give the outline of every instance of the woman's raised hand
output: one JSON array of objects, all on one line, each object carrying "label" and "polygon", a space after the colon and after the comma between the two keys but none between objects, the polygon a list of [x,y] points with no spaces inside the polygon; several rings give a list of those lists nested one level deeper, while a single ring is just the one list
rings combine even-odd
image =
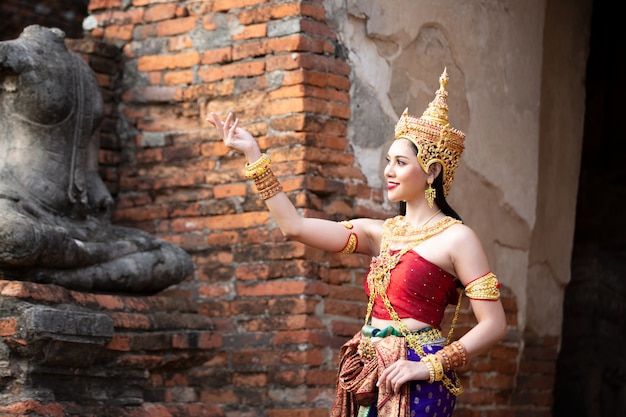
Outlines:
[{"label": "woman's raised hand", "polygon": [[223,122],[217,113],[211,112],[206,120],[217,128],[225,145],[229,148],[243,153],[250,162],[256,161],[261,155],[257,142],[247,131],[242,128],[238,127],[239,120],[235,118],[233,122],[233,113],[230,111]]}]

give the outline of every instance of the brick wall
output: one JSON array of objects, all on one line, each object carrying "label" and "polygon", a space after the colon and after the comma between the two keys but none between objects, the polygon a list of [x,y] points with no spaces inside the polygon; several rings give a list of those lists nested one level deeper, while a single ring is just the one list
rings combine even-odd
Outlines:
[{"label": "brick wall", "polygon": [[[101,129],[100,170],[117,203],[112,221],[144,230],[177,244],[191,254],[197,270],[189,280],[159,295],[193,302],[176,320],[177,326],[192,328],[197,314],[211,319],[211,330],[220,336],[205,347],[206,361],[183,372],[150,370],[142,415],[160,415],[166,411],[181,416],[195,406],[199,416],[212,412],[203,407],[214,405],[230,417],[276,416],[325,416],[332,401],[339,346],[361,327],[366,301],[361,287],[369,259],[362,255],[333,256],[284,239],[249,183],[242,178],[243,157],[229,152],[203,117],[210,111],[233,111],[269,153],[286,192],[303,215],[339,219],[363,216],[382,217],[382,190],[370,188],[357,165],[346,135],[350,114],[350,70],[335,34],[328,28],[322,1],[269,2],[258,0],[184,1],[146,0],[91,0],[88,9],[99,24],[85,38],[68,42],[71,48],[82,53],[95,70],[104,96],[106,117]],[[503,298],[511,330],[507,340],[476,360],[462,374],[465,392],[459,401],[457,416],[513,416],[516,408],[512,400],[519,384],[529,380],[518,372],[523,342],[517,330],[517,307],[512,293],[504,288]],[[454,334],[461,336],[475,322],[466,299]],[[127,329],[121,321],[115,331],[131,336],[140,329]],[[549,394],[551,388],[533,387],[525,392]],[[539,405],[537,415],[545,414],[546,405]],[[158,303],[150,302],[148,308],[159,309]],[[169,356],[167,348],[158,355]]]},{"label": "brick wall", "polygon": [[[284,239],[272,222],[265,207],[242,176],[243,157],[228,152],[213,129],[203,121],[207,111],[234,112],[268,152],[285,190],[304,215],[341,219],[365,215],[381,216],[382,191],[369,189],[345,138],[350,115],[349,88],[350,67],[337,52],[337,40],[326,24],[322,2],[219,1],[215,2],[136,2],[126,9],[116,1],[91,1],[89,9],[100,24],[90,33],[94,38],[119,47],[122,73],[115,88],[121,100],[117,114],[111,114],[120,139],[102,140],[101,171],[117,202],[113,221],[144,229],[184,248],[192,255],[197,270],[193,278],[168,293],[196,300],[198,312],[210,317],[223,341],[209,362],[190,371],[181,385],[193,386],[201,403],[218,404],[228,415],[326,415],[334,392],[337,353],[340,345],[360,327],[365,305],[361,285],[368,258],[361,256],[345,257],[331,256]],[[106,84],[115,80],[105,75]]]}]

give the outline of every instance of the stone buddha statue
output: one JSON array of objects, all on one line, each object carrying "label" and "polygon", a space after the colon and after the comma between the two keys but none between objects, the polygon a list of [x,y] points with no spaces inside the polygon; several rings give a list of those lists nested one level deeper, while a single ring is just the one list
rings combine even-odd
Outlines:
[{"label": "stone buddha statue", "polygon": [[18,39],[0,42],[0,279],[17,280],[52,284],[83,291],[110,292],[153,293],[180,282],[192,273],[193,266],[189,255],[181,249],[142,231],[110,224],[110,216],[113,200],[97,172],[98,144],[97,129],[103,114],[102,98],[92,70],[81,57],[65,48],[63,31],[34,25],[25,29]]}]

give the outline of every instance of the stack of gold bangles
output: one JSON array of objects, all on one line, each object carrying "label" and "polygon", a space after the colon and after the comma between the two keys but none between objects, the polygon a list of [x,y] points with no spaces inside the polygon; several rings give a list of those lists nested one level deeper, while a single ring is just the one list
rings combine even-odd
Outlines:
[{"label": "stack of gold bangles", "polygon": [[441,380],[446,372],[452,369],[465,366],[468,362],[467,350],[465,348],[459,341],[455,341],[434,354],[425,355],[421,360],[426,366],[429,372],[429,383]]},{"label": "stack of gold bangles", "polygon": [[270,167],[270,160],[266,154],[262,154],[258,160],[250,164],[246,162],[246,169],[245,174],[246,178],[254,180],[258,193],[262,199],[266,200],[282,191],[282,186],[273,172]]}]

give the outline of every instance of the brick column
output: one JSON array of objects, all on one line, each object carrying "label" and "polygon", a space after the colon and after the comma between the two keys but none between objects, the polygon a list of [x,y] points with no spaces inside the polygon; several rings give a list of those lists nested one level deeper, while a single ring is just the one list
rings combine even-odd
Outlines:
[{"label": "brick column", "polygon": [[178,245],[191,253],[197,269],[194,278],[165,294],[195,300],[199,312],[211,318],[223,340],[212,360],[190,372],[187,379],[201,402],[217,404],[224,410],[279,416],[326,416],[333,397],[339,345],[360,328],[366,304],[361,282],[370,258],[362,256],[341,257],[317,251],[284,239],[254,189],[243,177],[244,158],[227,150],[213,128],[203,120],[208,111],[234,112],[245,128],[258,138],[261,148],[269,154],[284,189],[303,215],[339,219],[362,216],[381,216],[382,192],[370,189],[357,165],[346,137],[350,110],[350,69],[335,34],[328,28],[322,1],[267,2],[263,1],[191,1],[185,2],[92,0],[89,7],[95,24],[90,36],[116,46],[123,52],[116,94],[121,99],[115,115],[119,146],[112,140],[101,151],[101,166],[117,201],[114,222],[142,228]]}]

